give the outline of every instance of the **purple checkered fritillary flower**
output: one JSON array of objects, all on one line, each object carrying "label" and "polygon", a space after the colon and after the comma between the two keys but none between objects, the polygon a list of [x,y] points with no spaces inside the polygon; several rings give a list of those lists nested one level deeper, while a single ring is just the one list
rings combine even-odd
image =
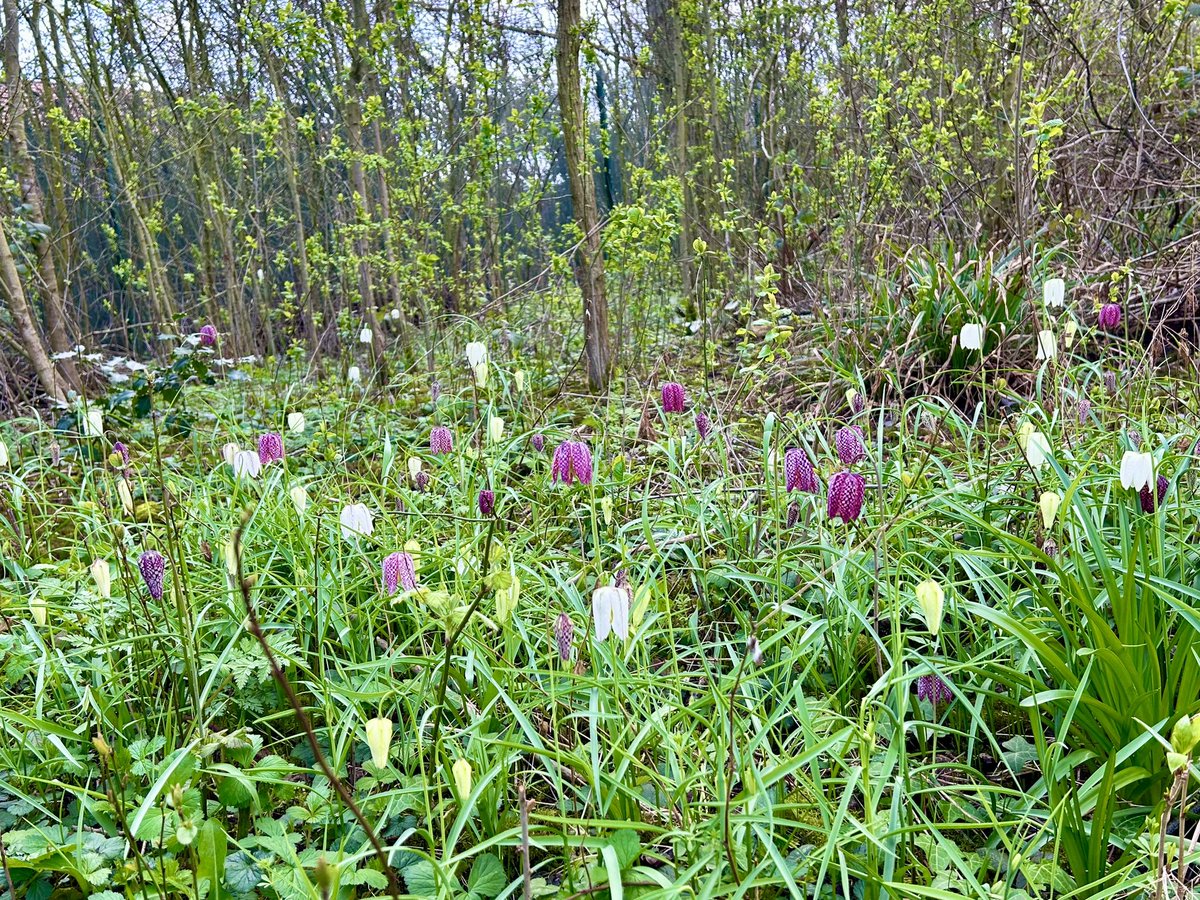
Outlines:
[{"label": "purple checkered fritillary flower", "polygon": [[405,552],[395,552],[386,556],[382,563],[382,574],[385,591],[389,596],[395,594],[399,587],[409,590],[414,590],[417,586],[414,561],[411,555]]},{"label": "purple checkered fritillary flower", "polygon": [[206,324],[199,330],[200,342],[201,346],[208,347],[213,346],[216,342],[218,334],[216,328],[211,324]]},{"label": "purple checkered fritillary flower", "polygon": [[554,640],[560,660],[564,663],[569,662],[571,655],[571,649],[573,641],[574,631],[573,622],[564,611],[557,616],[554,627]]},{"label": "purple checkered fritillary flower", "polygon": [[830,479],[828,493],[827,513],[829,518],[839,518],[846,524],[858,519],[861,513],[865,492],[865,479],[859,474],[847,471],[842,471],[837,473]]},{"label": "purple checkered fritillary flower", "polygon": [[695,424],[699,437],[701,441],[707,439],[712,430],[711,422],[708,416],[703,413],[698,413],[695,418]]},{"label": "purple checkered fritillary flower", "polygon": [[812,464],[804,450],[799,448],[790,448],[785,452],[784,461],[786,491],[790,492],[796,490],[815,494],[819,489],[816,474]]},{"label": "purple checkered fritillary flower", "polygon": [[586,443],[579,441],[565,441],[556,448],[552,462],[551,481],[571,484],[573,480],[578,480],[580,484],[587,485],[591,483],[593,476],[592,456]]},{"label": "purple checkered fritillary flower", "polygon": [[150,550],[141,554],[138,560],[138,567],[148,591],[153,599],[161,601],[164,591],[165,560],[161,553],[155,550]]},{"label": "purple checkered fritillary flower", "polygon": [[446,454],[452,452],[453,446],[453,439],[452,434],[449,428],[445,426],[436,426],[430,431],[429,444],[429,448],[432,453],[437,454]]},{"label": "purple checkered fritillary flower", "polygon": [[940,703],[947,703],[953,700],[953,694],[948,683],[936,674],[927,674],[917,678],[917,695],[919,700],[925,700],[931,702],[935,707]]},{"label": "purple checkered fritillary flower", "polygon": [[119,441],[114,443],[113,448],[113,453],[117,454],[121,459],[123,464],[127,466],[130,462],[130,452],[126,444]]},{"label": "purple checkered fritillary flower", "polygon": [[863,438],[863,431],[859,426],[849,425],[839,429],[835,436],[836,449],[841,463],[846,466],[854,465],[865,457],[866,453]]},{"label": "purple checkered fritillary flower", "polygon": [[491,516],[495,511],[495,495],[493,490],[484,489],[479,492],[478,499],[478,507],[482,516],[487,517]]},{"label": "purple checkered fritillary flower", "polygon": [[1103,330],[1110,331],[1116,330],[1120,324],[1122,316],[1122,311],[1119,304],[1110,302],[1105,304],[1101,309],[1098,316],[1098,324]]},{"label": "purple checkered fritillary flower", "polygon": [[258,447],[258,453],[260,461],[264,466],[270,463],[284,458],[284,447],[281,435],[277,433],[266,433],[259,438]]},{"label": "purple checkered fritillary flower", "polygon": [[1142,510],[1146,513],[1151,513],[1161,506],[1169,488],[1169,480],[1161,473],[1157,478],[1154,493],[1148,485],[1142,488],[1139,493],[1139,497]]},{"label": "purple checkered fritillary flower", "polygon": [[667,413],[679,413],[684,411],[686,396],[684,389],[681,385],[675,382],[665,382],[661,388],[662,410]]},{"label": "purple checkered fritillary flower", "polygon": [[535,452],[542,453],[545,446],[545,438],[543,434],[539,433],[535,433],[531,438],[531,444]]},{"label": "purple checkered fritillary flower", "polygon": [[1078,420],[1080,424],[1086,423],[1092,405],[1089,399],[1085,398],[1081,398],[1078,403],[1077,410]]}]

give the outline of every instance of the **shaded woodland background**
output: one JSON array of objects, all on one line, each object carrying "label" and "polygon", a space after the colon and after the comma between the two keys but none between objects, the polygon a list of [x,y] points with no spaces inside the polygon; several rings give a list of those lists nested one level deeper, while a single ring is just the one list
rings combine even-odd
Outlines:
[{"label": "shaded woodland background", "polygon": [[[959,257],[1002,256],[1018,266],[1053,247],[1068,277],[1104,286],[1136,278],[1152,317],[1186,323],[1194,314],[1200,257],[1197,239],[1200,3],[937,0],[894,3],[677,0],[600,3],[510,3],[491,0],[296,2],[4,0],[4,212],[0,272],[6,303],[0,322],[4,402],[10,409],[38,395],[89,389],[74,349],[157,353],[156,336],[217,324],[224,355],[334,355],[370,328],[372,358],[381,365],[393,343],[406,360],[418,359],[448,316],[493,314],[518,325],[566,308],[581,320],[579,286],[590,309],[611,316],[611,358],[588,355],[594,387],[628,359],[629,334],[665,309],[717,336],[755,316],[764,291],[791,309],[847,307],[890,285],[915,247]],[[595,192],[593,221],[580,206],[587,175]]]}]

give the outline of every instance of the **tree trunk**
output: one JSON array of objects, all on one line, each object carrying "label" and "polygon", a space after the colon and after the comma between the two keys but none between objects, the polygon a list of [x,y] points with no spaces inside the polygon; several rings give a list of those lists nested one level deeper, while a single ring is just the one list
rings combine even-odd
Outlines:
[{"label": "tree trunk", "polygon": [[[43,199],[35,168],[27,145],[23,82],[19,56],[19,20],[15,0],[3,0],[4,21],[4,66],[9,100],[7,113],[8,133],[13,163],[20,185],[23,200],[29,207],[31,217],[38,223],[45,223]],[[71,354],[72,348],[62,291],[54,260],[52,242],[47,237],[35,243],[34,248],[50,346],[55,354]],[[58,367],[68,386],[80,391],[81,384],[73,356],[68,355],[58,360]]]},{"label": "tree trunk", "polygon": [[606,389],[610,374],[610,355],[607,304],[599,218],[593,177],[588,157],[588,137],[586,113],[582,97],[579,60],[581,0],[558,0],[556,62],[559,101],[564,147],[576,223],[583,234],[578,249],[575,273],[583,298],[585,345],[589,385],[594,392]]},{"label": "tree trunk", "polygon": [[26,355],[33,366],[40,382],[46,393],[56,400],[62,400],[64,395],[55,375],[55,371],[44,346],[25,296],[18,272],[3,225],[0,221],[0,284],[3,288],[8,306]]}]

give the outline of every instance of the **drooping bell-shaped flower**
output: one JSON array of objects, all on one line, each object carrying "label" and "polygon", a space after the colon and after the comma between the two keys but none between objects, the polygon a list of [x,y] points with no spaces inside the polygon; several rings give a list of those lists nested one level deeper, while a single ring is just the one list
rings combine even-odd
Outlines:
[{"label": "drooping bell-shaped flower", "polygon": [[373,332],[371,328],[364,326],[359,333],[359,342],[362,344],[371,344],[373,340]]},{"label": "drooping bell-shaped flower", "polygon": [[254,479],[259,476],[262,466],[261,457],[258,453],[248,450],[238,450],[233,456],[230,464],[236,477]]},{"label": "drooping bell-shaped flower", "polygon": [[554,635],[555,645],[560,659],[564,664],[570,661],[574,632],[573,622],[566,612],[562,612],[556,617],[554,628]]},{"label": "drooping bell-shaped flower", "polygon": [[1115,372],[1111,371],[1106,371],[1103,378],[1106,391],[1110,396],[1115,396],[1117,392],[1117,376]]},{"label": "drooping bell-shaped flower", "polygon": [[1052,329],[1044,329],[1038,332],[1037,341],[1037,360],[1050,360],[1055,359],[1058,353],[1057,337]]},{"label": "drooping bell-shaped flower", "polygon": [[545,438],[543,434],[539,433],[535,433],[531,438],[531,444],[534,450],[539,453],[543,452],[545,445]]},{"label": "drooping bell-shaped flower", "polygon": [[481,515],[485,517],[490,517],[495,511],[495,495],[493,490],[484,489],[479,492],[478,499],[478,507]]},{"label": "drooping bell-shaped flower", "polygon": [[111,569],[110,565],[106,559],[98,558],[91,563],[89,569],[90,573],[96,585],[99,596],[105,599],[111,598]]},{"label": "drooping bell-shaped flower", "polygon": [[130,452],[126,444],[120,441],[113,443],[113,454],[119,458],[122,466],[128,466],[130,462]]},{"label": "drooping bell-shaped flower", "polygon": [[284,458],[284,445],[280,433],[270,432],[260,436],[258,443],[258,455],[261,462],[264,466]]},{"label": "drooping bell-shaped flower", "polygon": [[944,591],[938,582],[932,579],[928,579],[918,584],[915,589],[916,598],[924,620],[931,635],[936,637],[939,633],[944,614]]},{"label": "drooping bell-shaped flower", "polygon": [[299,434],[304,432],[306,427],[306,418],[303,412],[292,412],[287,415],[287,426],[289,431],[294,434]]},{"label": "drooping bell-shaped flower", "polygon": [[798,490],[809,493],[816,493],[819,488],[815,471],[812,464],[804,450],[800,448],[789,448],[784,455],[785,487],[787,492]]},{"label": "drooping bell-shaped flower", "polygon": [[414,558],[408,552],[395,552],[386,556],[382,563],[382,572],[383,582],[386,594],[390,596],[395,594],[400,587],[407,591],[416,590],[417,584]]},{"label": "drooping bell-shaped flower", "polygon": [[1119,327],[1122,317],[1122,310],[1119,304],[1111,302],[1105,304],[1101,309],[1098,316],[1098,324],[1101,329],[1108,331],[1114,331]]},{"label": "drooping bell-shaped flower", "polygon": [[962,325],[959,334],[959,344],[962,349],[980,351],[983,349],[986,330],[985,324],[979,323],[969,323]]},{"label": "drooping bell-shaped flower", "polygon": [[665,413],[676,413],[683,412],[686,398],[684,388],[677,382],[664,382],[661,387],[661,394],[662,408]]},{"label": "drooping bell-shaped flower", "polygon": [[452,433],[448,427],[444,426],[436,426],[430,431],[429,446],[430,451],[435,454],[446,454],[451,452],[453,448],[453,440]]},{"label": "drooping bell-shaped flower", "polygon": [[701,441],[707,439],[712,429],[711,422],[708,416],[703,413],[698,413],[695,417],[695,424],[698,435]]},{"label": "drooping bell-shaped flower", "polygon": [[458,758],[452,766],[452,774],[457,795],[460,801],[465,801],[469,798],[473,784],[472,768],[468,760],[464,758]]},{"label": "drooping bell-shaped flower", "polygon": [[1052,308],[1063,307],[1065,300],[1065,283],[1063,279],[1059,278],[1054,278],[1046,281],[1043,286],[1043,298],[1045,306]]},{"label": "drooping bell-shaped flower", "polygon": [[1151,513],[1161,506],[1169,488],[1169,481],[1164,475],[1158,474],[1156,481],[1155,490],[1152,492],[1148,484],[1139,491],[1139,497],[1142,510],[1146,513]]},{"label": "drooping bell-shaped flower", "polygon": [[218,333],[215,327],[211,324],[206,324],[199,330],[200,342],[201,346],[208,347],[214,346],[217,340]]},{"label": "drooping bell-shaped flower", "polygon": [[1130,450],[1126,450],[1123,455],[1120,467],[1120,482],[1123,488],[1128,489],[1140,490],[1150,485],[1154,479],[1154,466],[1152,454]]},{"label": "drooping bell-shaped flower", "polygon": [[418,472],[414,479],[414,483],[417,490],[424,493],[428,488],[431,479],[429,474],[423,470]]},{"label": "drooping bell-shaped flower", "polygon": [[352,384],[357,384],[361,382],[361,370],[359,366],[353,365],[348,368],[347,373],[347,381]]},{"label": "drooping bell-shaped flower", "polygon": [[581,485],[589,485],[593,477],[592,457],[587,443],[579,441],[565,441],[556,448],[552,461],[551,482],[570,484],[577,479]]},{"label": "drooping bell-shaped flower", "polygon": [[927,674],[917,678],[917,693],[918,699],[930,702],[935,706],[952,701],[953,695],[950,687],[942,678],[935,674]]},{"label": "drooping bell-shaped flower", "polygon": [[81,433],[84,437],[91,438],[102,437],[104,428],[104,418],[102,409],[94,404],[80,410],[79,424]]},{"label": "drooping bell-shaped flower", "polygon": [[152,598],[161,601],[164,591],[165,559],[157,550],[150,550],[141,554],[138,560],[138,567],[148,591]]},{"label": "drooping bell-shaped flower", "polygon": [[865,408],[865,397],[857,390],[852,388],[847,390],[846,397],[848,404],[853,414],[860,414]]},{"label": "drooping bell-shaped flower", "polygon": [[378,769],[383,769],[387,767],[393,731],[393,723],[389,718],[377,717],[366,722],[366,738],[373,765]]},{"label": "drooping bell-shaped flower", "polygon": [[373,512],[364,504],[346,504],[341,513],[339,519],[343,538],[347,540],[363,536],[370,536],[373,532]]},{"label": "drooping bell-shaped flower", "polygon": [[847,471],[837,472],[829,481],[827,511],[829,518],[839,518],[846,524],[858,519],[861,513],[865,494],[865,479],[859,474]]},{"label": "drooping bell-shaped flower", "polygon": [[853,465],[863,459],[866,454],[863,437],[863,430],[857,425],[848,425],[839,429],[835,436],[836,449],[841,463],[845,466]]},{"label": "drooping bell-shaped flower", "polygon": [[592,596],[593,617],[597,640],[602,642],[608,638],[610,634],[615,634],[623,640],[628,639],[629,629],[630,593],[627,587],[615,586],[602,586],[595,589]]},{"label": "drooping bell-shaped flower", "polygon": [[306,489],[301,485],[295,485],[289,491],[289,496],[292,501],[298,515],[303,516],[307,508],[308,502],[308,494]]},{"label": "drooping bell-shaped flower", "polygon": [[505,426],[505,422],[503,418],[489,414],[487,426],[488,439],[493,443],[498,443],[503,437]]},{"label": "drooping bell-shaped flower", "polygon": [[1044,491],[1039,498],[1039,508],[1041,515],[1044,529],[1049,530],[1053,525],[1062,502],[1062,498],[1056,491]]},{"label": "drooping bell-shaped flower", "polygon": [[1077,408],[1077,412],[1078,420],[1081,425],[1086,423],[1089,414],[1092,406],[1091,401],[1087,398],[1081,398],[1078,403]]},{"label": "drooping bell-shaped flower", "polygon": [[222,446],[222,459],[229,465],[233,465],[233,459],[240,450],[239,445],[233,442],[228,442]]}]

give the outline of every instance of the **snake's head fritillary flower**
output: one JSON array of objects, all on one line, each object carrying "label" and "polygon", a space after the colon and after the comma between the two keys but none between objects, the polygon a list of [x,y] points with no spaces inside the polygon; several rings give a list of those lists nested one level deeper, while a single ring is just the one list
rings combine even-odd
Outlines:
[{"label": "snake's head fritillary flower", "polygon": [[373,532],[373,512],[364,504],[347,504],[340,513],[339,522],[343,538],[347,540],[362,536],[370,536]]},{"label": "snake's head fritillary flower", "polygon": [[248,450],[238,450],[233,454],[230,464],[236,477],[254,479],[258,477],[262,468],[261,456],[256,452]]},{"label": "snake's head fritillary flower", "polygon": [[964,350],[974,350],[979,351],[983,349],[986,331],[986,326],[982,323],[967,323],[960,328],[959,339],[959,345]]},{"label": "snake's head fritillary flower", "polygon": [[1104,374],[1104,383],[1106,391],[1110,396],[1115,396],[1117,392],[1117,377],[1115,372],[1111,371],[1106,371]]},{"label": "snake's head fritillary flower", "polygon": [[790,448],[785,453],[784,462],[786,491],[790,492],[796,490],[811,493],[816,493],[818,489],[817,478],[812,464],[804,450],[800,448]]},{"label": "snake's head fritillary flower", "polygon": [[579,441],[565,441],[556,448],[552,462],[551,481],[570,484],[577,479],[581,485],[589,485],[593,477],[593,466],[591,453],[586,443]]},{"label": "snake's head fritillary flower", "polygon": [[370,719],[366,724],[366,735],[373,765],[378,769],[385,769],[388,764],[388,760],[393,731],[393,724],[390,719],[382,717]]},{"label": "snake's head fritillary flower", "polygon": [[700,441],[707,439],[712,429],[711,422],[708,416],[703,413],[698,413],[695,418],[695,424]]},{"label": "snake's head fritillary flower", "polygon": [[441,397],[442,388],[439,380],[435,380],[431,383],[430,390],[430,394],[431,402],[436,405]]},{"label": "snake's head fritillary flower", "polygon": [[1143,453],[1133,450],[1127,450],[1123,455],[1120,468],[1120,481],[1123,488],[1136,490],[1140,491],[1150,485],[1154,479],[1154,469],[1153,458],[1150,453]]},{"label": "snake's head fritillary flower", "polygon": [[425,471],[421,470],[416,475],[414,479],[414,483],[417,490],[424,493],[428,488],[431,479],[429,474]]},{"label": "snake's head fritillary flower", "polygon": [[305,431],[306,425],[306,418],[303,412],[292,412],[287,414],[287,426],[289,431],[294,434],[301,434]]},{"label": "snake's head fritillary flower", "polygon": [[828,493],[827,513],[830,518],[839,518],[846,524],[858,519],[861,513],[865,494],[865,479],[859,474],[847,471],[842,471],[837,473],[830,479]]},{"label": "snake's head fritillary flower", "polygon": [[918,584],[915,589],[916,598],[924,620],[931,635],[937,637],[944,615],[944,607],[945,597],[943,589],[938,582],[932,579],[928,579]]},{"label": "snake's head fritillary flower", "polygon": [[161,601],[164,591],[165,560],[161,553],[155,550],[150,550],[141,554],[138,560],[138,567],[148,591],[153,599]]},{"label": "snake's head fritillary flower", "polygon": [[260,436],[258,444],[258,453],[260,461],[264,466],[284,458],[284,447],[281,435],[277,433],[271,432]]},{"label": "snake's head fritillary flower", "polygon": [[1043,297],[1045,306],[1053,308],[1058,307],[1063,307],[1065,302],[1065,283],[1063,279],[1059,278],[1054,278],[1046,281],[1043,286]]},{"label": "snake's head fritillary flower", "polygon": [[835,443],[840,462],[847,467],[862,460],[866,454],[863,438],[863,430],[857,425],[848,425],[839,429],[835,436]]},{"label": "snake's head fritillary flower", "polygon": [[1152,492],[1148,484],[1139,491],[1139,497],[1142,510],[1146,513],[1151,513],[1161,506],[1169,488],[1169,481],[1165,476],[1160,474],[1156,478],[1155,490]]},{"label": "snake's head fritillary flower", "polygon": [[953,694],[948,684],[942,678],[935,674],[929,674],[918,677],[917,682],[917,695],[919,700],[924,700],[932,703],[935,707],[941,703],[949,703],[953,698]]},{"label": "snake's head fritillary flower", "polygon": [[846,393],[847,402],[853,414],[858,414],[864,411],[865,407],[865,398],[858,390],[851,388]]},{"label": "snake's head fritillary flower", "polygon": [[554,640],[560,660],[564,663],[569,662],[571,655],[571,649],[573,641],[574,629],[572,621],[566,612],[562,612],[556,617],[554,628]]},{"label": "snake's head fritillary flower", "polygon": [[615,634],[623,640],[628,639],[629,631],[630,593],[627,587],[614,585],[598,587],[593,591],[593,615],[597,641],[603,642],[611,634]]},{"label": "snake's head fritillary flower", "polygon": [[786,526],[789,530],[796,525],[799,519],[800,513],[800,507],[798,502],[792,501],[788,506],[786,512]]},{"label": "snake's head fritillary flower", "polygon": [[445,426],[435,426],[431,431],[429,441],[429,448],[432,453],[437,454],[446,454],[451,452],[453,447],[453,439],[452,434],[449,428]]},{"label": "snake's head fritillary flower", "polygon": [[535,433],[531,439],[531,444],[534,450],[539,453],[543,452],[545,445],[545,438],[543,434],[539,433]]},{"label": "snake's head fritillary flower", "polygon": [[490,517],[495,511],[495,496],[494,491],[485,489],[479,492],[478,499],[478,507],[481,515],[485,517]]},{"label": "snake's head fritillary flower", "polygon": [[123,466],[128,466],[130,462],[130,451],[125,443],[118,441],[113,444],[113,454],[119,457],[120,461]]},{"label": "snake's head fritillary flower", "polygon": [[1085,424],[1092,407],[1090,400],[1086,398],[1082,398],[1078,401],[1077,412],[1078,420],[1080,424]]},{"label": "snake's head fritillary flower", "polygon": [[669,413],[683,412],[686,398],[684,388],[676,382],[665,382],[661,387],[662,408],[664,412]]},{"label": "snake's head fritillary flower", "polygon": [[1119,304],[1110,302],[1105,304],[1101,309],[1098,316],[1098,324],[1101,329],[1109,331],[1114,331],[1119,327],[1122,317],[1122,311]]},{"label": "snake's head fritillary flower", "polygon": [[408,552],[394,552],[385,557],[382,563],[382,574],[385,591],[389,596],[394,594],[402,586],[406,591],[415,590],[417,586],[415,563],[413,558]]},{"label": "snake's head fritillary flower", "polygon": [[218,334],[216,328],[211,324],[206,324],[199,330],[200,342],[201,346],[208,347],[215,345]]}]

